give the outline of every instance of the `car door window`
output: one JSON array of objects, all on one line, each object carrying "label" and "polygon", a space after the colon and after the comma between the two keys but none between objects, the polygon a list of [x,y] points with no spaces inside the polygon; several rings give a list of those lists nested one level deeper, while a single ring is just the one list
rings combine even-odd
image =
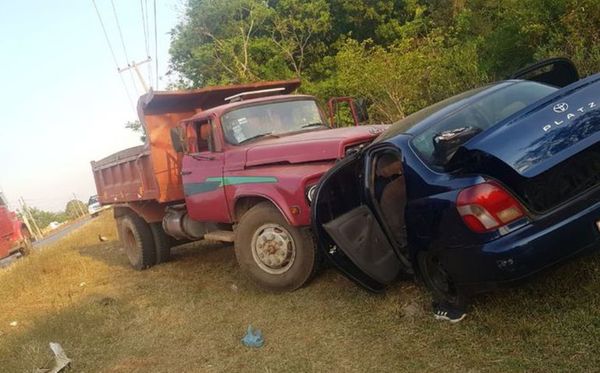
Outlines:
[{"label": "car door window", "polygon": [[[407,244],[406,227],[405,223],[406,189],[402,161],[398,153],[390,151],[387,151],[374,157],[373,188],[373,198],[376,209],[382,218],[381,220],[389,232],[390,238],[394,240],[396,245],[401,248],[406,248]],[[407,256],[406,252],[402,253]]]},{"label": "car door window", "polygon": [[204,122],[199,122],[197,125],[197,140],[198,152],[204,152],[213,151],[214,147],[212,132],[212,126],[210,121],[206,121]]}]

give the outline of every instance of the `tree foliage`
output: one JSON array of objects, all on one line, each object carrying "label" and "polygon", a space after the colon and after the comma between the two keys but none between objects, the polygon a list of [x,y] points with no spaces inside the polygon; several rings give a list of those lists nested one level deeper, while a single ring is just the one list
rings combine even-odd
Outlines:
[{"label": "tree foliage", "polygon": [[52,222],[62,222],[67,221],[68,217],[65,213],[61,212],[55,212],[45,211],[35,207],[27,209],[31,214],[39,227],[44,228],[48,226]]},{"label": "tree foliage", "polygon": [[138,133],[141,133],[140,140],[143,142],[147,141],[146,140],[146,135],[145,130],[140,121],[138,120],[133,120],[135,121],[130,121],[126,122],[124,126],[126,128]]},{"label": "tree foliage", "polygon": [[331,96],[350,95],[369,98],[371,117],[377,120],[393,121],[450,95],[496,79],[504,78],[517,69],[544,57],[563,56],[572,58],[583,76],[600,71],[600,3],[596,0],[389,0],[188,0],[185,5],[185,15],[171,34],[171,69],[179,78],[176,87],[192,87],[300,77],[303,81],[303,90],[324,100]]},{"label": "tree foliage", "polygon": [[75,219],[82,216],[86,214],[87,210],[87,205],[83,202],[82,201],[73,199],[74,200],[71,200],[66,204],[65,211],[66,216],[70,219]]}]

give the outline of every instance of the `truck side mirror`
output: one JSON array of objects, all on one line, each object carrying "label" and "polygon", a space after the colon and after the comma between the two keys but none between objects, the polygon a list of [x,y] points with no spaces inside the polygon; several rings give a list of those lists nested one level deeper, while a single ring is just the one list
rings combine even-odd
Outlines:
[{"label": "truck side mirror", "polygon": [[185,151],[184,141],[183,141],[181,128],[175,127],[177,128],[172,128],[170,131],[171,140],[173,148],[174,149],[176,153],[184,153]]},{"label": "truck side mirror", "polygon": [[363,123],[368,122],[369,118],[368,109],[368,103],[367,99],[363,98],[359,98],[354,101],[357,118],[359,123]]},{"label": "truck side mirror", "polygon": [[351,125],[357,126],[368,121],[368,101],[365,99],[360,99],[356,100],[351,97],[333,97],[328,102],[329,115],[330,119],[330,124],[332,128],[340,127],[353,126]]}]

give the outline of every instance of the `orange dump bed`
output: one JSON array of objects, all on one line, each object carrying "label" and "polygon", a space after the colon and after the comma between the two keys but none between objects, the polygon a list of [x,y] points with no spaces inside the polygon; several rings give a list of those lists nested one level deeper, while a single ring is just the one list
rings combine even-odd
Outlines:
[{"label": "orange dump bed", "polygon": [[282,87],[286,90],[280,93],[290,93],[299,87],[300,80],[289,80],[206,88],[197,90],[151,92],[140,97],[138,104],[138,115],[145,130],[147,139],[144,145],[123,150],[98,161],[91,162],[99,199],[102,204],[109,204],[153,200],[163,203],[181,200],[184,198],[180,172],[181,156],[173,150],[169,131],[182,120],[190,117],[199,112],[225,104],[225,98],[244,92]]}]

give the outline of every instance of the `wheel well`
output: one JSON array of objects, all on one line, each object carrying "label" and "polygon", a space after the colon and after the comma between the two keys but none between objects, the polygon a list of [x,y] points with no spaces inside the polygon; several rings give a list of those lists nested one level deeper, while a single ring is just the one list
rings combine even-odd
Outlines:
[{"label": "wheel well", "polygon": [[122,206],[115,206],[113,210],[114,217],[115,219],[124,217],[133,213],[134,214],[133,210],[128,207]]},{"label": "wheel well", "polygon": [[234,218],[237,223],[245,213],[253,207],[258,204],[262,202],[267,202],[271,204],[276,207],[269,199],[262,197],[258,197],[255,196],[251,197],[243,197],[239,198],[236,202],[234,212],[235,214]]}]

